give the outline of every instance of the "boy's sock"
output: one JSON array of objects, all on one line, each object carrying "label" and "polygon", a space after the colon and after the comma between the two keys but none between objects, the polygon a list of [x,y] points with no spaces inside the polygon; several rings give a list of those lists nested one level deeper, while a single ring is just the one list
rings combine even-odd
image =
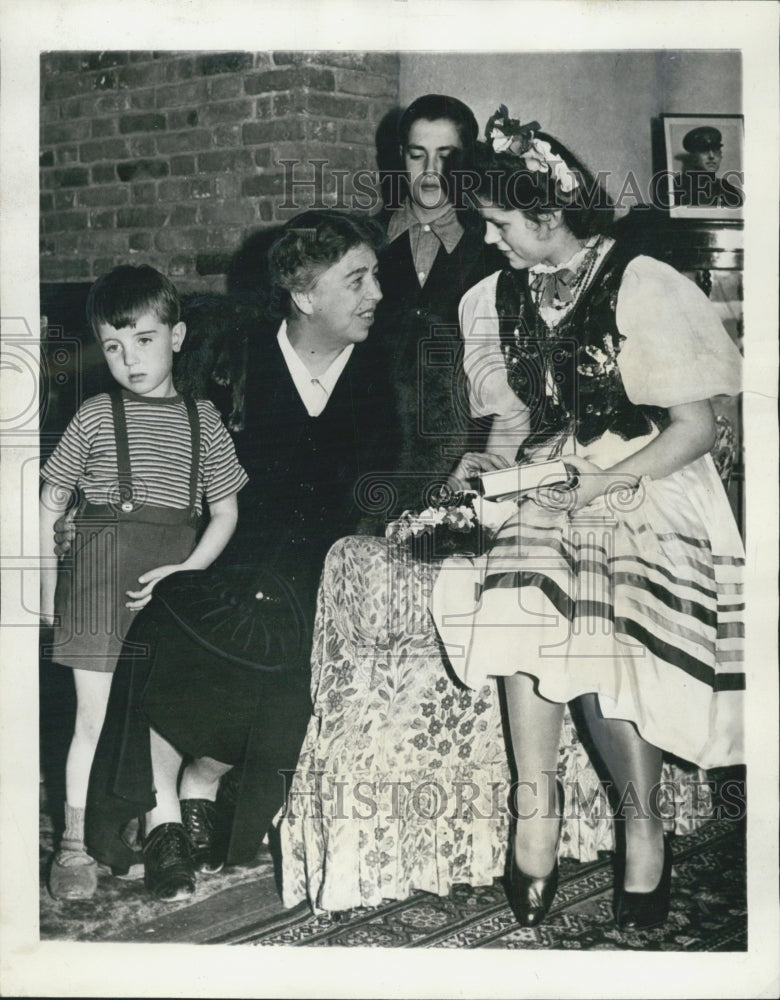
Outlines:
[{"label": "boy's sock", "polygon": [[86,853],[84,838],[85,808],[81,807],[74,807],[65,802],[65,829],[61,840],[60,851],[65,852]]},{"label": "boy's sock", "polygon": [[58,851],[53,858],[48,881],[50,893],[53,897],[61,899],[87,899],[93,896],[97,887],[97,863],[87,854],[84,842],[84,819],[85,811],[83,807],[73,807],[66,803],[65,808],[65,831]]}]

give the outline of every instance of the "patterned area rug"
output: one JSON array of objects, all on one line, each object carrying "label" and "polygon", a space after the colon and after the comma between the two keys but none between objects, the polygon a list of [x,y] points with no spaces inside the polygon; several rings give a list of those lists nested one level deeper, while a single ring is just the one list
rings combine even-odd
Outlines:
[{"label": "patterned area rug", "polygon": [[[561,885],[547,921],[538,929],[519,929],[509,909],[500,881],[489,887],[456,886],[448,898],[419,892],[405,901],[390,901],[376,908],[313,915],[306,903],[287,911],[281,907],[271,856],[263,854],[253,867],[236,868],[201,880],[192,899],[174,904],[156,902],[148,896],[141,881],[124,881],[102,872],[97,896],[90,902],[59,902],[51,899],[42,882],[40,938],[83,941],[168,942],[309,946],[478,949],[483,948],[526,949],[688,951],[745,951],[747,947],[744,825],[723,818],[709,823],[693,835],[673,841],[674,859],[672,911],[666,925],[653,931],[621,933],[611,924],[612,867],[608,856],[590,865],[568,860],[561,862]],[[41,870],[43,877],[51,848],[51,837],[42,829]]]},{"label": "patterned area rug", "polygon": [[510,911],[500,882],[485,888],[456,887],[448,898],[419,893],[404,901],[394,901],[372,909],[358,909],[338,914],[312,915],[305,905],[273,918],[251,922],[219,939],[225,943],[413,948],[428,947],[457,948],[667,950],[704,951],[744,951],[747,947],[744,828],[727,820],[712,821],[695,834],[674,842],[673,906],[668,922],[661,928],[643,932],[621,933],[614,928],[611,915],[612,867],[608,858],[586,866],[570,860],[562,863],[561,884],[548,920],[539,928],[519,929]]}]

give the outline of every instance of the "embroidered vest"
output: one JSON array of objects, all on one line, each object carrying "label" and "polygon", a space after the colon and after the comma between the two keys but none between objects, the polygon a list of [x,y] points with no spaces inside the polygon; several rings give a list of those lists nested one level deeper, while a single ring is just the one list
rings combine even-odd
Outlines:
[{"label": "embroidered vest", "polygon": [[627,440],[650,433],[653,427],[663,429],[669,422],[666,408],[633,404],[626,395],[617,361],[624,337],[618,331],[615,315],[618,293],[625,268],[636,253],[615,245],[604,259],[590,287],[554,329],[549,329],[539,315],[530,290],[528,271],[503,270],[498,279],[496,293],[501,348],[510,387],[531,412],[531,432],[518,453],[518,460],[540,446],[551,446],[554,454],[571,434],[579,444],[588,445],[610,431]]}]

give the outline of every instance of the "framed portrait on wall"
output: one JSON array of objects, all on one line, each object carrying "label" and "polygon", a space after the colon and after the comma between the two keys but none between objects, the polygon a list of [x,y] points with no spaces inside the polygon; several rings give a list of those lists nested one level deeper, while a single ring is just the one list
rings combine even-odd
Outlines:
[{"label": "framed portrait on wall", "polygon": [[743,138],[744,122],[742,115],[678,115],[662,114],[666,176],[666,205],[672,218],[703,219],[741,219],[744,200]]}]

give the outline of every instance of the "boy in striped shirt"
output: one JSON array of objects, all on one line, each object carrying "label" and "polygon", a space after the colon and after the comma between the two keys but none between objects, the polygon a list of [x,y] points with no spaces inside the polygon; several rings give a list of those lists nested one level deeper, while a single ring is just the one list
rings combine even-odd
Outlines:
[{"label": "boy in striped shirt", "polygon": [[[112,678],[132,616],[149,602],[155,582],[176,571],[207,568],[222,552],[237,526],[237,493],[248,481],[213,403],[179,396],[172,382],[173,355],[180,350],[187,330],[179,318],[179,299],[172,282],[151,267],[120,266],[97,280],[90,291],[86,314],[118,387],[84,401],[42,471],[43,483],[40,502],[41,608],[43,623],[54,624],[53,660],[73,670],[77,699],[76,722],[66,764],[65,832],[52,864],[48,888],[57,899],[91,898],[97,886],[97,867],[84,846],[84,814],[91,765],[105,715]],[[181,858],[174,896],[194,890],[194,874],[186,872],[187,838],[177,802],[160,802],[147,819],[146,883],[166,897],[165,874],[153,870],[156,855]],[[76,495],[79,501],[70,560],[57,573],[53,526]],[[160,735],[152,731],[152,761],[157,770],[179,769],[180,757]],[[205,527],[201,525],[205,503],[209,507]],[[197,774],[188,781],[197,787]]]}]

